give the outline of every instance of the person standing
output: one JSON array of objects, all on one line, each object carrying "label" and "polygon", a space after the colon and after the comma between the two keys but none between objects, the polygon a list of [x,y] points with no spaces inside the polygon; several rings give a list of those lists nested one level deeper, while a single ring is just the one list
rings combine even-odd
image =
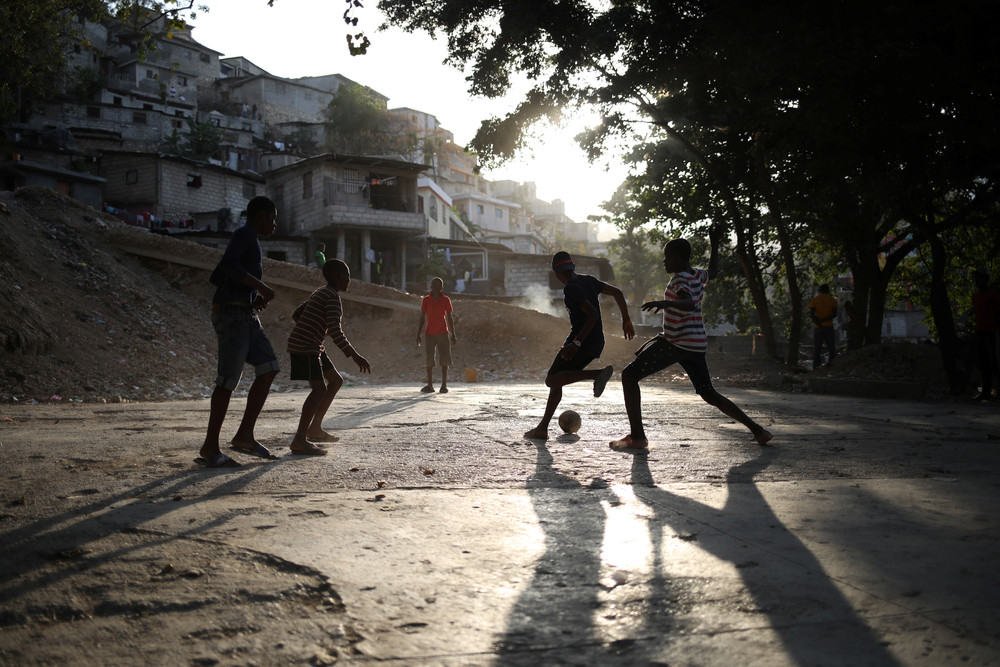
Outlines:
[{"label": "person standing", "polygon": [[981,268],[972,272],[976,288],[972,295],[972,302],[974,313],[975,336],[977,353],[981,374],[981,390],[972,399],[979,401],[989,400],[992,396],[993,382],[997,368],[998,357],[997,352],[997,340],[1000,335],[1000,294],[990,283],[990,273],[986,270]]},{"label": "person standing", "polygon": [[254,428],[267,397],[273,380],[280,368],[272,346],[263,329],[257,314],[275,297],[275,291],[263,282],[263,255],[259,239],[269,237],[276,228],[277,209],[273,201],[263,196],[251,199],[247,207],[247,223],[234,232],[220,261],[211,274],[210,281],[216,288],[212,302],[212,322],[218,338],[218,373],[210,404],[210,413],[206,436],[195,462],[208,467],[234,467],[240,464],[221,452],[218,441],[233,391],[240,382],[244,364],[254,365],[255,378],[249,390],[242,420],[231,442],[233,450],[267,459],[274,458],[270,451],[255,439]]},{"label": "person standing", "polygon": [[673,274],[664,291],[664,300],[643,303],[642,311],[663,311],[663,331],[641,346],[636,353],[637,358],[624,369],[621,376],[626,410],[630,427],[629,434],[608,444],[613,449],[648,449],[648,442],[642,422],[640,380],[678,362],[685,371],[699,396],[706,402],[748,428],[758,445],[764,445],[772,439],[772,434],[714,388],[707,364],[707,338],[701,308],[705,285],[718,274],[718,246],[721,236],[721,229],[714,227],[710,230],[711,252],[708,269],[693,269],[690,263],[692,250],[689,242],[684,238],[673,239],[664,246],[663,266],[666,272]]},{"label": "person standing", "polygon": [[545,383],[550,389],[543,415],[538,425],[524,434],[525,438],[546,440],[549,424],[562,398],[562,389],[565,385],[582,381],[594,381],[594,398],[601,396],[613,373],[613,367],[609,365],[600,370],[584,370],[587,365],[601,356],[605,343],[599,298],[599,294],[607,294],[614,298],[621,312],[624,337],[628,340],[634,338],[634,328],[629,315],[625,298],[621,290],[590,275],[576,273],[572,258],[567,252],[559,251],[552,257],[552,268],[557,278],[564,286],[564,302],[570,316],[571,330],[564,343],[556,355],[546,375]]},{"label": "person standing", "polygon": [[451,346],[457,343],[454,321],[452,316],[453,308],[450,298],[443,292],[444,284],[440,277],[434,277],[431,282],[431,292],[422,298],[421,311],[416,340],[418,348],[422,343],[422,335],[426,335],[425,355],[426,383],[420,392],[433,393],[433,369],[435,362],[435,350],[441,369],[442,377],[439,393],[448,393],[447,382],[448,368],[451,364]]},{"label": "person standing", "polygon": [[837,300],[830,293],[828,284],[822,284],[819,288],[819,293],[811,299],[808,305],[814,325],[813,333],[814,337],[814,347],[813,370],[817,369],[821,364],[822,358],[822,348],[826,346],[828,353],[827,365],[831,365],[837,353],[836,346],[836,337],[834,325],[838,310]]},{"label": "person standing", "polygon": [[319,243],[316,251],[314,256],[316,265],[318,269],[322,270],[327,260],[325,254],[325,243]]}]

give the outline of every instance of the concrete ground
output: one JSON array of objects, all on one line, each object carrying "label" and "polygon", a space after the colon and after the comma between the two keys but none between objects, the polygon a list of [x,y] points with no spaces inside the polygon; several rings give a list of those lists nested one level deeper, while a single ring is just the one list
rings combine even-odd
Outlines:
[{"label": "concrete ground", "polygon": [[[567,387],[562,405],[584,415],[581,432],[533,442],[520,437],[540,416],[547,391],[539,384],[454,384],[449,395],[419,393],[419,385],[344,387],[325,424],[342,437],[326,457],[292,457],[287,450],[304,392],[272,395],[256,432],[281,458],[268,462],[237,455],[244,467],[209,471],[192,465],[207,421],[208,401],[0,407],[0,664],[167,665],[379,664],[402,665],[1000,665],[1000,405],[948,401],[920,402],[724,389],[724,393],[776,433],[771,447],[758,447],[744,429],[705,404],[685,385],[647,384],[643,396],[651,449],[646,455],[610,451],[607,442],[626,433],[620,386],[614,381],[596,401],[585,384]],[[243,402],[236,400],[223,434],[233,434]]]}]

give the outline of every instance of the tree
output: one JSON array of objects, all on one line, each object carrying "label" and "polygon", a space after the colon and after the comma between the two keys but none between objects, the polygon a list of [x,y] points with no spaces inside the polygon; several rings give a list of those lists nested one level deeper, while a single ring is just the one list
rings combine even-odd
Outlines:
[{"label": "tree", "polygon": [[408,156],[420,146],[416,132],[388,113],[384,105],[368,88],[353,82],[345,82],[339,86],[325,112],[328,123],[326,135],[327,150],[335,153]]}]

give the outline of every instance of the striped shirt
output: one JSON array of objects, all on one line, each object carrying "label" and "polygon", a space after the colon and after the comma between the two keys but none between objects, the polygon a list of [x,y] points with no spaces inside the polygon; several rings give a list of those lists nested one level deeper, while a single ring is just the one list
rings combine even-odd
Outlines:
[{"label": "striped shirt", "polygon": [[691,297],[696,309],[687,311],[674,307],[665,308],[663,312],[663,330],[661,336],[679,348],[699,352],[707,352],[707,337],[700,305],[704,294],[704,287],[709,281],[709,272],[704,269],[694,269],[690,272],[684,271],[675,273],[664,290],[664,300],[681,300]]},{"label": "striped shirt", "polygon": [[342,331],[342,302],[338,292],[332,287],[327,285],[315,290],[308,299],[296,309],[298,316],[288,339],[288,353],[293,354],[313,354],[318,355],[324,350],[323,341],[328,334],[335,345],[349,357],[356,352]]}]

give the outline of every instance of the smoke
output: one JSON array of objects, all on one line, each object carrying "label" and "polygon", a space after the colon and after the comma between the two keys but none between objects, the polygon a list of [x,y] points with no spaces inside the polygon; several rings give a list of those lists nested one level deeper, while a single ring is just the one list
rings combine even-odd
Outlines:
[{"label": "smoke", "polygon": [[517,306],[562,318],[565,314],[565,309],[559,307],[553,300],[552,291],[543,285],[537,284],[533,284],[528,287],[524,294],[517,302]]}]

